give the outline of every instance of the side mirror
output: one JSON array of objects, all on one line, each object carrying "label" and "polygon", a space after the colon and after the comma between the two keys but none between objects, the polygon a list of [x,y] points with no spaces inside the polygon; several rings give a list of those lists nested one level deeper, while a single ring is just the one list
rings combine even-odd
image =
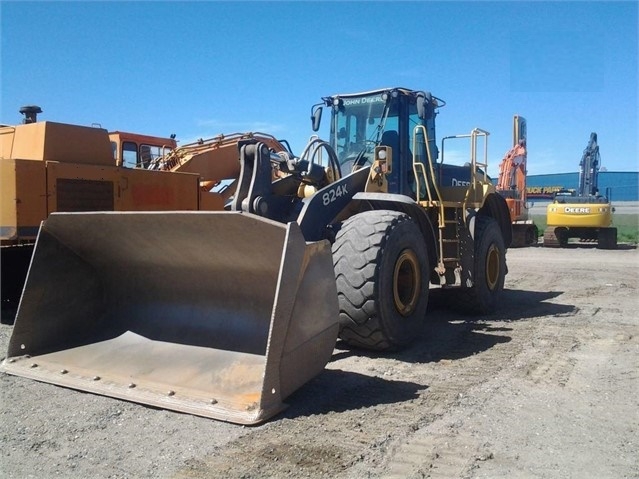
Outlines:
[{"label": "side mirror", "polygon": [[322,108],[321,104],[317,105],[312,106],[312,113],[311,117],[312,123],[312,127],[313,131],[317,132],[318,131],[320,127],[323,108]]},{"label": "side mirror", "polygon": [[434,110],[433,106],[432,97],[430,93],[426,92],[418,92],[416,95],[416,102],[418,117],[423,120],[428,120],[433,118]]}]

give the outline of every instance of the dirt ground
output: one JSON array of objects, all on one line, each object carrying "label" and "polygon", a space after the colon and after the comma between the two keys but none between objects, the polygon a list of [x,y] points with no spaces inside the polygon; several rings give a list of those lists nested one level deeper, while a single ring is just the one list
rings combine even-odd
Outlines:
[{"label": "dirt ground", "polygon": [[[392,355],[374,355],[337,347],[325,371],[288,399],[289,409],[260,427],[246,427],[170,412],[0,374],[0,475],[4,478],[260,478],[264,477],[357,478],[413,478],[434,477],[471,478],[639,478],[639,251],[631,247],[608,252],[589,246],[573,246],[565,249],[531,248],[509,250],[506,288],[500,313],[474,321],[449,311],[441,294],[432,294],[428,327],[409,349]],[[5,352],[12,326],[0,325],[0,351]]]}]

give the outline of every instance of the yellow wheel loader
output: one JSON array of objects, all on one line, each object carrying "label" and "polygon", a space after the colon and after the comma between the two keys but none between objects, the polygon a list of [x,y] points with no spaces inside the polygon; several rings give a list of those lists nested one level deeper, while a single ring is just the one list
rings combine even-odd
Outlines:
[{"label": "yellow wheel loader", "polygon": [[[312,109],[313,129],[318,131],[324,107],[332,110],[329,142],[313,137],[299,158],[273,150],[256,138],[238,142],[240,172],[234,194],[223,211],[55,213],[45,221],[40,232],[2,371],[72,388],[242,424],[260,423],[283,409],[285,397],[323,370],[338,338],[352,346],[380,350],[399,349],[411,343],[425,322],[430,287],[446,288],[458,293],[458,304],[470,313],[486,314],[498,307],[506,273],[506,249],[512,238],[510,217],[504,198],[497,193],[486,172],[488,132],[476,128],[469,134],[445,137],[438,149],[435,136],[435,116],[443,102],[425,91],[391,88],[360,93],[328,96]],[[445,164],[445,146],[458,140],[471,144],[466,165]]]}]

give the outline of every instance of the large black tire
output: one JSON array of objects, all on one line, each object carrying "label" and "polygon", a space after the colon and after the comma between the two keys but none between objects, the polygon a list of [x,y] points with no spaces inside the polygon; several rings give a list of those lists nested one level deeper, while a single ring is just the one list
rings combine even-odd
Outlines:
[{"label": "large black tire", "polygon": [[427,249],[418,225],[408,215],[395,211],[381,210],[360,213],[346,220],[337,234],[333,247],[333,257],[340,311],[340,338],[351,346],[375,350],[389,350],[400,349],[415,339],[424,322],[428,300],[429,286],[429,269]]},{"label": "large black tire", "polygon": [[490,217],[481,215],[476,217],[474,241],[474,282],[472,287],[458,289],[460,296],[458,304],[462,311],[474,315],[480,315],[492,313],[497,309],[505,283],[506,263],[504,241],[497,221]]}]

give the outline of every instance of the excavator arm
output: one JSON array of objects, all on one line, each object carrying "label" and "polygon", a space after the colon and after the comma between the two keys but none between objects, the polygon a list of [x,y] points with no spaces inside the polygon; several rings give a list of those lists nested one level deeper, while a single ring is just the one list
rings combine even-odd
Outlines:
[{"label": "excavator arm", "polygon": [[592,132],[588,143],[583,153],[580,163],[580,169],[578,195],[579,197],[596,196],[598,193],[598,176],[600,160],[599,147],[597,143],[597,133]]},{"label": "excavator arm", "polygon": [[258,141],[264,144],[274,153],[292,154],[285,144],[274,137],[265,133],[247,132],[216,136],[206,140],[201,139],[195,142],[184,145],[157,159],[150,165],[149,169],[164,171],[197,173],[201,176],[200,184],[202,204],[202,210],[219,210],[234,195],[241,170],[239,158],[239,146],[242,142],[253,141]]},{"label": "excavator arm", "polygon": [[496,189],[505,199],[509,210],[513,231],[513,241],[511,246],[516,247],[526,246],[537,243],[538,229],[529,218],[527,203],[527,147],[526,142],[527,136],[526,121],[523,117],[515,115],[513,121],[513,146],[505,155],[499,167],[499,174]]},{"label": "excavator arm", "polygon": [[504,196],[521,201],[525,201],[526,184],[526,169],[527,153],[525,144],[519,144],[514,146],[507,152],[500,165],[499,178],[498,176],[497,188]]},{"label": "excavator arm", "polygon": [[496,189],[507,201],[509,208],[511,217],[511,221],[527,220],[526,198],[527,153],[526,140],[526,121],[523,117],[516,115],[513,120],[513,146],[506,154],[500,164],[499,169],[499,174]]}]

